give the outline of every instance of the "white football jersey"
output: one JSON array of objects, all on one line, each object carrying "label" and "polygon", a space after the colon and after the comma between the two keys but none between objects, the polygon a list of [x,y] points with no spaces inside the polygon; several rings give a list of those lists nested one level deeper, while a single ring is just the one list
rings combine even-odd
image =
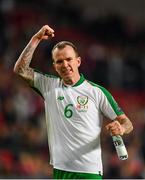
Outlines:
[{"label": "white football jersey", "polygon": [[67,171],[78,172],[94,173],[103,174],[102,159],[100,143],[100,135],[103,119],[103,115],[113,120],[119,115],[123,114],[123,111],[120,109],[110,93],[104,88],[88,81],[82,75],[79,81],[75,85],[71,86],[65,86],[60,78],[49,75],[43,74],[39,72],[35,71],[34,76],[34,87],[41,95],[44,99],[45,107],[46,119],[48,135],[48,140],[50,155],[50,162],[54,168]]}]

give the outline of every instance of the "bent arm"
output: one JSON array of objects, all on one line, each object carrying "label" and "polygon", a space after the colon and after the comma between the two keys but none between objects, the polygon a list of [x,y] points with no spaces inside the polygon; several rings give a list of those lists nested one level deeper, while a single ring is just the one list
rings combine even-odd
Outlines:
[{"label": "bent arm", "polygon": [[32,37],[32,38],[23,51],[16,62],[14,68],[14,72],[19,75],[25,80],[26,80],[26,83],[27,81],[29,85],[33,86],[34,76],[34,71],[30,66],[30,65],[34,52],[40,41],[37,39]]},{"label": "bent arm", "polygon": [[14,72],[19,75],[31,86],[33,86],[34,80],[34,71],[30,66],[30,65],[34,52],[41,40],[47,40],[52,37],[54,37],[54,30],[52,29],[47,25],[45,25],[32,37],[30,41],[25,48],[19,57],[15,64],[14,68]]},{"label": "bent arm", "polygon": [[133,130],[133,126],[131,120],[130,122],[129,118],[124,114],[117,116],[113,122],[109,123],[106,127],[107,130],[113,135],[119,135],[128,134]]}]

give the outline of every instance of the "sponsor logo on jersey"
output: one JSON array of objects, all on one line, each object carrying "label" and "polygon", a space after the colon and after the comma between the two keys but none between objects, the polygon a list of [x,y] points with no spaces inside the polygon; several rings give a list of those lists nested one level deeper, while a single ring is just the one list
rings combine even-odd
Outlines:
[{"label": "sponsor logo on jersey", "polygon": [[64,98],[64,96],[58,96],[57,100],[58,99],[59,100],[63,100]]},{"label": "sponsor logo on jersey", "polygon": [[88,103],[87,105],[88,101],[88,97],[86,96],[79,96],[78,95],[77,100],[78,103],[76,107],[79,112],[86,112],[88,109]]}]

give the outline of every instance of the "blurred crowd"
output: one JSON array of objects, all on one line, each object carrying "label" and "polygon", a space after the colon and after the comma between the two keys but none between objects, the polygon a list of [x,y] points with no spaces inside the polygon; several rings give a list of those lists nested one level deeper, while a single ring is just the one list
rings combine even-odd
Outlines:
[{"label": "blurred crowd", "polygon": [[[52,178],[52,168],[49,164],[49,152],[47,140],[45,118],[43,100],[18,77],[13,72],[13,67],[15,62],[33,34],[45,24],[50,25],[55,31],[55,37],[48,42],[44,42],[40,44],[34,55],[32,64],[31,66],[50,74],[55,74],[52,66],[51,55],[51,49],[55,43],[61,40],[68,40],[77,45],[83,61],[80,71],[84,74],[85,77],[94,82],[107,88],[111,92],[133,123],[134,127],[134,131],[128,136],[124,136],[124,140],[128,150],[129,158],[127,161],[119,161],[110,136],[107,134],[104,127],[102,135],[103,160],[104,168],[104,177],[107,178],[141,179],[145,178],[145,145],[144,141],[145,137],[145,66],[145,25],[137,25],[133,20],[112,13],[106,16],[97,18],[90,22],[81,16],[81,8],[71,5],[71,1],[65,0],[34,0],[25,0],[24,2],[17,0],[1,0],[0,3],[0,93],[0,178]],[[107,118],[104,122],[104,126],[107,121]]]}]

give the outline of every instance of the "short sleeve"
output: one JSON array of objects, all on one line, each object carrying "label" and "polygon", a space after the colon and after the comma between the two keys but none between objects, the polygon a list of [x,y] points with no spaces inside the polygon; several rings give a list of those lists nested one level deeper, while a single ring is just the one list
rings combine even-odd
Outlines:
[{"label": "short sleeve", "polygon": [[116,101],[110,93],[109,91],[102,87],[99,89],[101,90],[100,93],[99,98],[100,96],[99,100],[100,98],[100,108],[103,114],[108,118],[113,120],[114,119],[119,115],[124,114],[124,113]]}]

